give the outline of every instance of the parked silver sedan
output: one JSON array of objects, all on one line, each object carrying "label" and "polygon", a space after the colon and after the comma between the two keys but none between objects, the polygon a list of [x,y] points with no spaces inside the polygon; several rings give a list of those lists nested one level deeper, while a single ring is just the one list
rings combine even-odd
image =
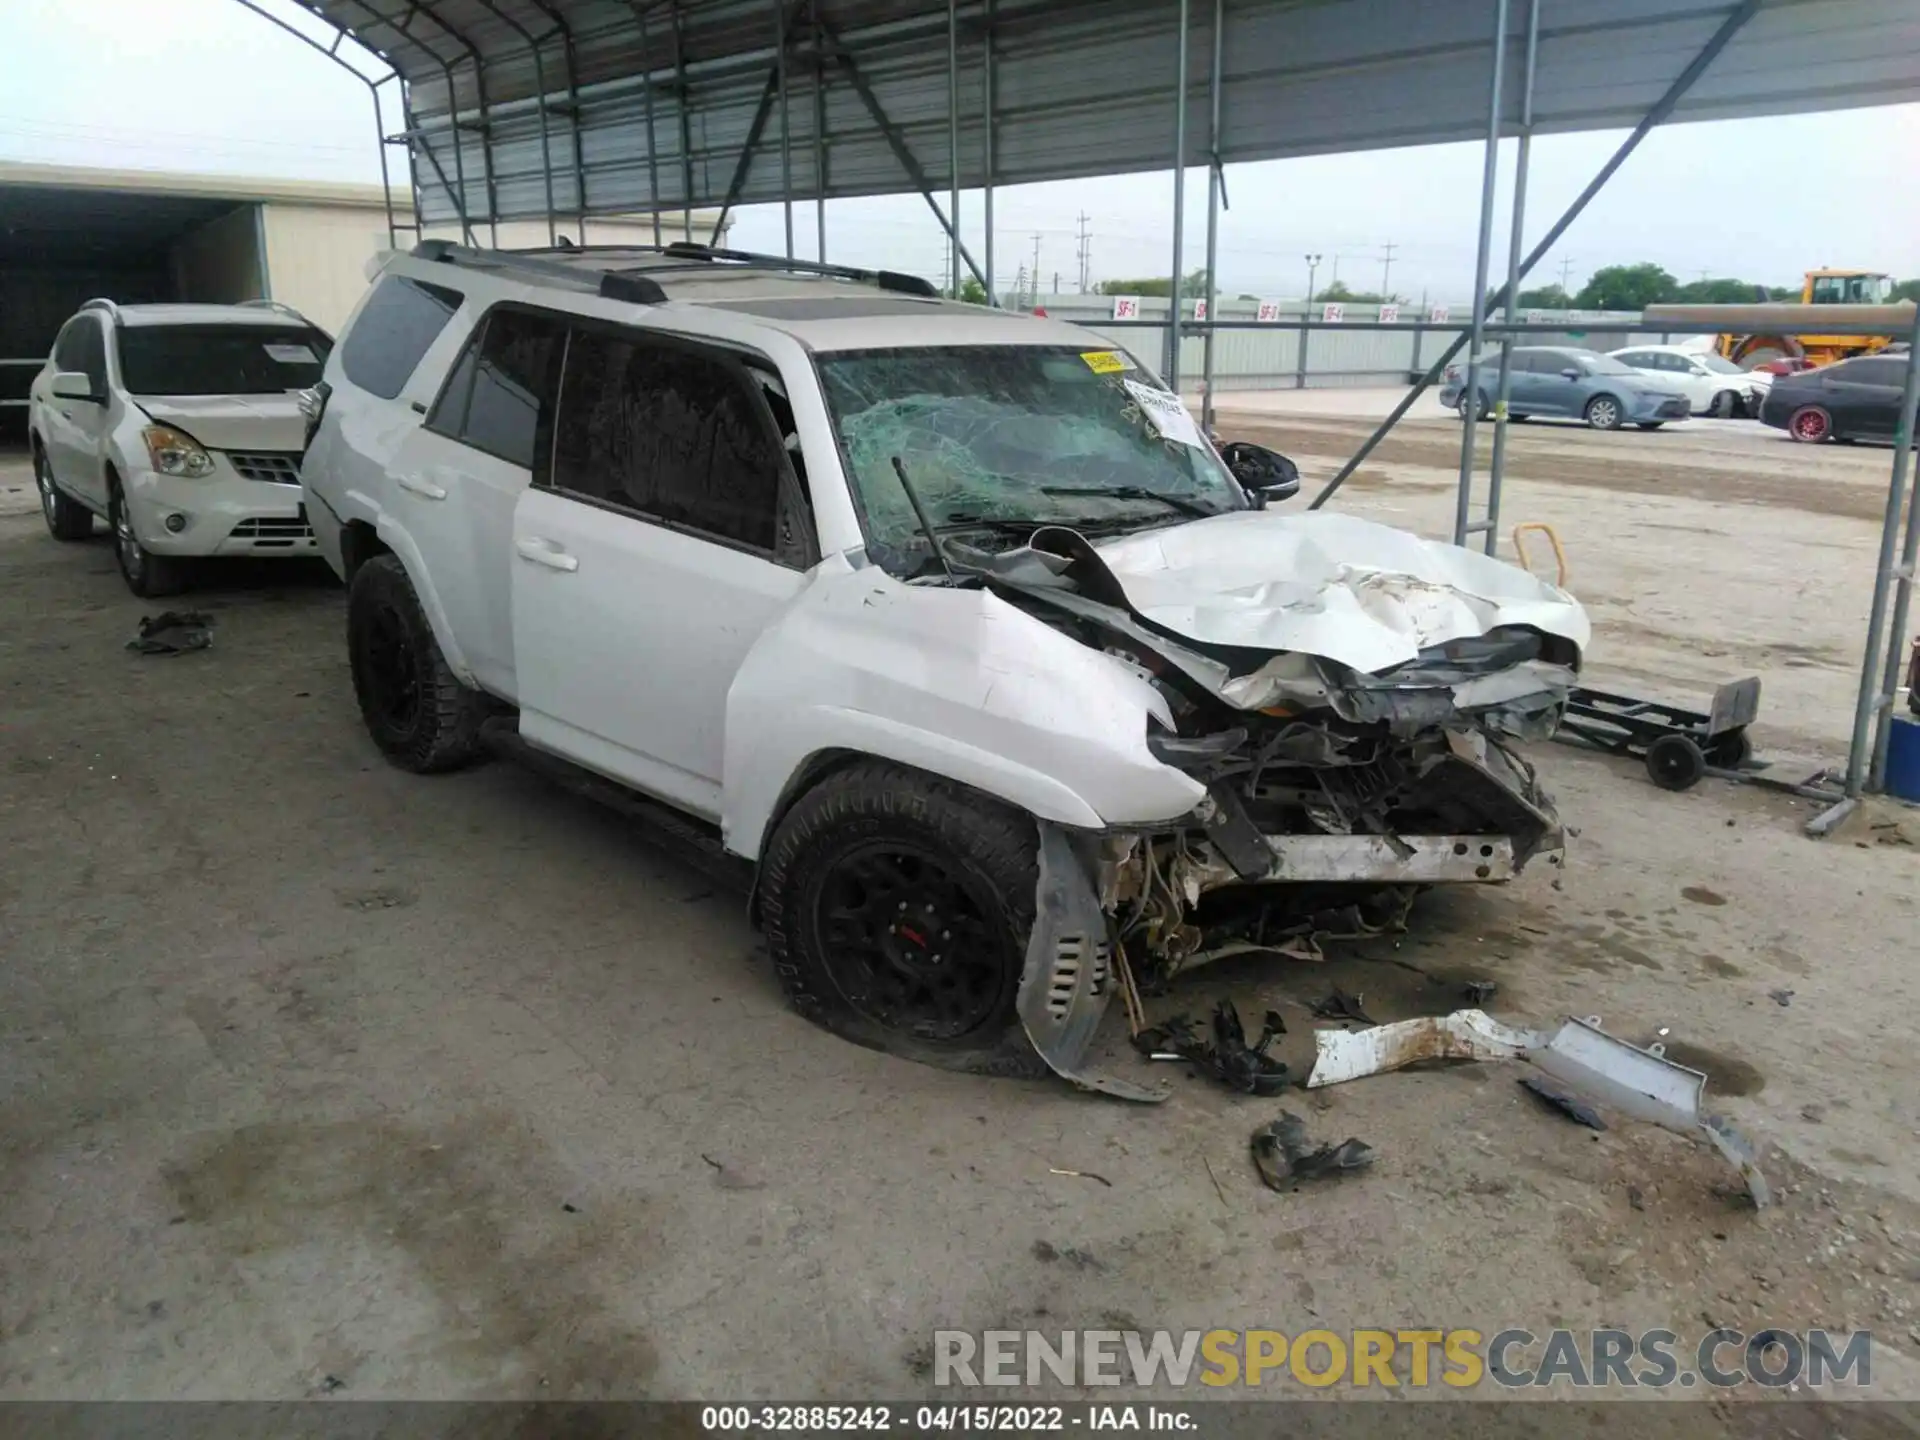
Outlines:
[{"label": "parked silver sedan", "polygon": [[[1628,422],[1648,431],[1689,416],[1689,398],[1651,375],[1633,369],[1608,356],[1578,348],[1525,346],[1512,349],[1508,417],[1521,421],[1535,416],[1578,419],[1597,429],[1617,429]],[[1477,377],[1478,415],[1489,416],[1498,387],[1498,350],[1483,355]],[[1465,411],[1466,365],[1449,366],[1440,396],[1442,404]]]}]

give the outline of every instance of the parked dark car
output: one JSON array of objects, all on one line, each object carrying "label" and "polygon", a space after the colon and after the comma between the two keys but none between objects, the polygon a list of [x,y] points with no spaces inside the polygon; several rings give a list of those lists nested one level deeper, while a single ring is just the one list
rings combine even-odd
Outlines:
[{"label": "parked dark car", "polygon": [[1896,431],[1905,378],[1906,356],[1882,354],[1858,357],[1797,374],[1776,376],[1759,415],[1764,424],[1786,430],[1793,439],[1805,443],[1861,439],[1892,440]]},{"label": "parked dark car", "polygon": [[[1579,348],[1517,346],[1511,351],[1509,417],[1518,420],[1542,415],[1580,419],[1597,429],[1616,429],[1626,422],[1651,431],[1669,421],[1687,420],[1691,409],[1689,398],[1654,375],[1635,370],[1610,357]],[[1497,391],[1498,351],[1490,351],[1481,359],[1478,372],[1479,416],[1484,417],[1491,412],[1491,398]],[[1448,367],[1440,397],[1441,404],[1464,411],[1465,364]]]}]

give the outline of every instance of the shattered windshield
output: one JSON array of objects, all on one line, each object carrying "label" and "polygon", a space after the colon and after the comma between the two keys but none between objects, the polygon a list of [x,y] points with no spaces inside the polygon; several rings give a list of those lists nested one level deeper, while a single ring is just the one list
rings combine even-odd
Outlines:
[{"label": "shattered windshield", "polygon": [[1136,529],[1246,507],[1242,494],[1182,406],[1118,352],[1023,346],[974,346],[828,354],[819,360],[823,384],[875,560],[891,568],[919,569],[928,549],[894,463],[898,459],[937,531],[1019,534],[1022,528],[1055,522],[1092,533]]}]

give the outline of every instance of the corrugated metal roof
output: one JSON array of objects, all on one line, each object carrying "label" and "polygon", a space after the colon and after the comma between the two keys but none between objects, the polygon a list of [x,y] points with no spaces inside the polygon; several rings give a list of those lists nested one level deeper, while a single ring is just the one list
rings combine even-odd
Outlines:
[{"label": "corrugated metal roof", "polygon": [[[857,196],[912,188],[853,80],[857,72],[935,187],[948,185],[947,7],[943,0],[299,0],[391,63],[406,80],[423,210],[433,221],[454,218],[457,187],[471,219],[547,214],[549,167],[557,213],[635,211],[724,201],[756,113],[770,92],[781,18],[788,28],[787,113],[793,197]],[[1485,133],[1493,0],[1228,0],[1225,22],[1222,159],[1233,162],[1477,138]],[[1164,168],[1173,164],[1178,0],[995,0],[995,182],[1006,184]],[[1679,120],[1792,113],[1920,99],[1920,7],[1911,0],[1767,0],[1679,105]],[[1631,126],[1642,117],[1736,8],[1731,0],[1543,0],[1535,115],[1540,133]],[[961,183],[982,183],[982,49],[988,0],[959,5]],[[1212,3],[1191,0],[1189,163],[1205,163]],[[780,106],[772,107],[738,200],[759,203],[781,198]],[[1514,0],[1508,75],[1517,79],[1525,3]],[[816,86],[824,115],[825,176],[815,173]],[[1508,84],[1508,116],[1518,114],[1517,83]]]}]

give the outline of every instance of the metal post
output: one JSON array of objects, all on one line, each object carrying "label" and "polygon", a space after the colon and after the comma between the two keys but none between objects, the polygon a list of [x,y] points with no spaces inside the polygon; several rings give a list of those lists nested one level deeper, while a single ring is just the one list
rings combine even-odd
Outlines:
[{"label": "metal post", "polygon": [[[1540,0],[1529,0],[1527,33],[1513,197],[1504,313],[1507,324],[1515,323],[1519,281],[1518,267],[1524,236],[1524,223],[1533,121],[1533,96],[1538,44]],[[1500,512],[1511,381],[1512,333],[1501,335],[1494,436],[1490,460],[1490,474],[1483,548],[1487,555],[1497,554]]]},{"label": "metal post", "polygon": [[1221,131],[1221,93],[1225,15],[1225,0],[1215,0],[1209,89],[1210,119],[1209,137],[1210,163],[1206,242],[1206,271],[1207,328],[1203,332],[1203,373],[1202,426],[1210,430],[1214,422],[1215,402],[1215,309],[1217,301],[1217,233],[1218,213],[1224,193],[1224,178],[1219,150]]},{"label": "metal post", "polygon": [[1188,93],[1188,50],[1189,0],[1178,0],[1177,68],[1174,161],[1172,268],[1166,373],[1167,383],[1176,395],[1180,392],[1180,353],[1182,333],[1182,280],[1184,225],[1184,173],[1186,162],[1186,128]]},{"label": "metal post", "polygon": [[[691,216],[691,197],[694,189],[691,147],[690,112],[690,91],[687,77],[682,5],[674,4],[670,9],[677,81],[676,92],[681,169],[683,213],[682,239],[692,241]],[[716,230],[715,239],[720,237]]]},{"label": "metal post", "polygon": [[1508,0],[1494,0],[1494,39],[1490,82],[1488,134],[1485,147],[1472,314],[1468,343],[1468,359],[1462,405],[1462,440],[1453,540],[1456,545],[1465,545],[1469,526],[1479,400],[1479,356],[1484,339],[1492,232],[1496,197],[1498,152],[1502,125],[1502,93],[1508,22]]},{"label": "metal post", "polygon": [[[1564,211],[1520,264],[1519,277],[1523,279],[1555,244],[1651,131],[1666,119],[1704,71],[1759,9],[1763,0],[1742,0],[1694,59]],[[1320,508],[1351,476],[1420,397],[1433,384],[1466,342],[1464,335],[1455,338],[1363,444],[1309,504],[1310,509]]]},{"label": "metal post", "polygon": [[948,138],[950,178],[950,196],[949,215],[955,240],[950,259],[950,293],[954,299],[959,299],[961,274],[958,240],[960,221],[960,165],[957,0],[947,0]]},{"label": "metal post", "polygon": [[[1916,559],[1920,559],[1920,499],[1909,510],[1899,565],[1894,560],[1895,534],[1906,493],[1916,424],[1916,405],[1920,398],[1920,307],[1916,307],[1915,320],[1910,332],[1902,406],[1895,436],[1894,454],[1866,647],[1849,756],[1846,795],[1857,796],[1866,777],[1875,791],[1881,787],[1891,734],[1892,707],[1898,687]],[[1888,588],[1894,591],[1891,621],[1883,630]],[[1868,761],[1868,718],[1874,721],[1870,769]],[[1882,681],[1878,676],[1883,645],[1887,649]]]},{"label": "metal post", "polygon": [[814,174],[816,193],[816,227],[817,259],[824,263],[826,259],[826,199],[827,187],[826,135],[827,117],[825,91],[825,64],[818,20],[818,4],[816,0],[808,7],[813,21],[812,34],[814,49]]},{"label": "metal post", "polygon": [[787,75],[787,25],[784,0],[773,0],[776,19],[776,71],[780,125],[780,145],[782,176],[782,196],[786,258],[794,258],[794,231],[790,135],[791,131]]},{"label": "metal post", "polygon": [[654,244],[659,247],[662,243],[655,101],[651,77],[652,63],[649,29],[646,17],[643,11],[638,17],[640,32],[643,70],[642,81],[648,152],[649,196]]},{"label": "metal post", "polygon": [[1000,304],[995,285],[994,203],[995,75],[994,28],[995,0],[985,0],[982,65],[983,73],[983,204],[985,285],[989,305],[997,308]]}]

